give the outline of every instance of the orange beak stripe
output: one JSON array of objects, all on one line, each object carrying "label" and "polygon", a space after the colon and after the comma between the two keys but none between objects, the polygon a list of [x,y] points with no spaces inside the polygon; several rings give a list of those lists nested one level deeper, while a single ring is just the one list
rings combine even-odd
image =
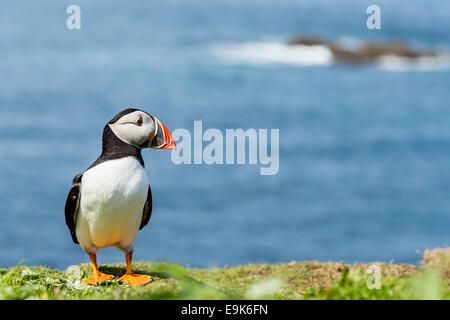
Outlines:
[{"label": "orange beak stripe", "polygon": [[149,135],[149,139],[153,139],[156,136],[161,136],[164,141],[163,145],[157,146],[153,148],[160,149],[176,150],[176,144],[169,130],[165,125],[161,123],[161,121],[155,117],[155,131],[150,137]]}]

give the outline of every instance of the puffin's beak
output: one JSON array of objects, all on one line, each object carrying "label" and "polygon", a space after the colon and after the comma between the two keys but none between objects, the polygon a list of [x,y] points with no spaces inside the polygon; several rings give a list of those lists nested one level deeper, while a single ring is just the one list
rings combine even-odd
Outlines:
[{"label": "puffin's beak", "polygon": [[150,148],[157,149],[163,149],[176,150],[176,145],[174,140],[170,132],[167,128],[167,127],[162,124],[156,117],[153,117],[155,122],[155,132],[152,133],[147,139],[151,141],[150,146]]}]

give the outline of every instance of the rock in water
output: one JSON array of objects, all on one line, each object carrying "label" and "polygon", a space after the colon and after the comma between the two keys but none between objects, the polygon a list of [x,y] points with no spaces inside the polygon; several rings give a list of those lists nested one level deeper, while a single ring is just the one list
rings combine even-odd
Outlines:
[{"label": "rock in water", "polygon": [[387,43],[368,43],[361,46],[359,48],[351,49],[346,48],[338,44],[315,37],[296,37],[288,42],[289,45],[293,45],[316,46],[320,45],[328,47],[337,61],[348,63],[373,63],[384,56],[396,56],[402,58],[436,57],[438,53],[429,51],[420,51],[412,49],[405,44],[398,41]]}]

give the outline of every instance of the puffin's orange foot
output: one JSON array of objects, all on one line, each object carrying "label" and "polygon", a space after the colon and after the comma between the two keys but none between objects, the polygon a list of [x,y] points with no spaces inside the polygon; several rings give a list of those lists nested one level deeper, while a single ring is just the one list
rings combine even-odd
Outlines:
[{"label": "puffin's orange foot", "polygon": [[121,277],[118,280],[119,283],[123,283],[126,282],[132,286],[142,286],[149,283],[153,280],[150,276],[146,275],[136,274],[126,274]]},{"label": "puffin's orange foot", "polygon": [[108,280],[110,280],[114,278],[114,276],[112,275],[107,274],[99,272],[98,274],[95,274],[91,277],[84,280],[82,281],[86,284],[97,286],[103,281]]}]

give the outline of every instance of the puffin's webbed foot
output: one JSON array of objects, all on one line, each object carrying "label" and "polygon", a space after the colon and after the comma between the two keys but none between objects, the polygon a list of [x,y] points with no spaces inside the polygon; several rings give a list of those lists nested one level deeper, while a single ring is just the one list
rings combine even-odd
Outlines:
[{"label": "puffin's webbed foot", "polygon": [[98,273],[93,275],[93,276],[84,280],[83,279],[83,283],[96,286],[99,286],[102,281],[109,280],[113,279],[115,277],[112,275],[107,274],[99,272]]},{"label": "puffin's webbed foot", "polygon": [[126,275],[124,275],[118,279],[118,283],[122,283],[127,282],[129,285],[134,286],[142,286],[149,283],[153,280],[150,276],[146,275],[138,274],[134,274],[132,271],[132,266],[131,268],[132,260],[132,251],[126,253],[126,260],[127,270],[125,274]]},{"label": "puffin's webbed foot", "polygon": [[102,281],[109,280],[113,279],[115,277],[112,275],[106,274],[99,271],[98,269],[96,255],[94,254],[89,254],[90,259],[91,261],[93,272],[93,276],[84,280],[83,279],[83,283],[96,286],[99,286]]},{"label": "puffin's webbed foot", "polygon": [[149,283],[153,280],[150,276],[146,275],[138,274],[126,274],[124,275],[118,279],[118,283],[122,283],[127,282],[129,285],[134,286],[142,286]]}]

